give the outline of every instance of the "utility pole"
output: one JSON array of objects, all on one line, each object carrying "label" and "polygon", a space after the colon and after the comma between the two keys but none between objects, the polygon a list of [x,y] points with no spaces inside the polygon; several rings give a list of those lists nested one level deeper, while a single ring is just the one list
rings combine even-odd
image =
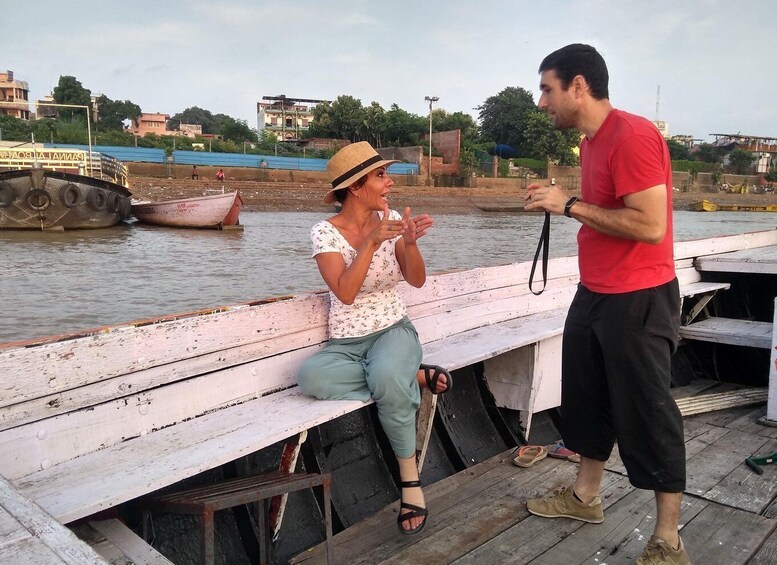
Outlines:
[{"label": "utility pole", "polygon": [[432,109],[433,103],[438,101],[440,97],[434,96],[426,96],[425,100],[429,102],[429,144],[428,175],[427,182],[428,186],[432,187]]}]

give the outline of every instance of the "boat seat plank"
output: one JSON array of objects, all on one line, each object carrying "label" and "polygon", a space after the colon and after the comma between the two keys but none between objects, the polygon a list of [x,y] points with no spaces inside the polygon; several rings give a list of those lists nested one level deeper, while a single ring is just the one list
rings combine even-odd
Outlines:
[{"label": "boat seat plank", "polygon": [[762,248],[746,249],[722,254],[699,257],[695,262],[697,268],[701,271],[733,272],[748,273],[777,274],[777,247],[771,246]]},{"label": "boat seat plank", "polygon": [[725,344],[769,349],[771,345],[773,323],[716,317],[712,317],[680,328],[680,334],[682,338]]},{"label": "boat seat plank", "polygon": [[704,294],[713,293],[719,290],[726,290],[730,288],[730,283],[726,283],[705,281],[700,281],[696,282],[690,283],[680,285],[680,291],[681,297],[685,298]]},{"label": "boat seat plank", "polygon": [[434,341],[424,344],[424,362],[443,366],[450,370],[457,369],[561,334],[563,330],[567,309],[561,308],[466,331],[442,340]]},{"label": "boat seat plank", "polygon": [[[320,401],[306,396],[296,386],[178,423],[51,466],[19,478],[16,485],[60,520],[68,522],[138,497],[193,475],[269,446],[291,436],[365,406],[359,401]],[[562,333],[566,312],[564,308],[494,324],[424,344],[424,361],[456,369]]]}]

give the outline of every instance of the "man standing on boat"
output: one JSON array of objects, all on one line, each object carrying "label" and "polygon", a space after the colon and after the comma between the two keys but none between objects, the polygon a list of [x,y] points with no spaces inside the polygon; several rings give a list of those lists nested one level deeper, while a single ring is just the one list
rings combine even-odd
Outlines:
[{"label": "man standing on boat", "polygon": [[582,456],[575,483],[542,498],[527,501],[530,513],[547,518],[565,517],[598,524],[604,519],[600,494],[601,478],[616,439],[632,486],[655,491],[657,514],[654,533],[637,564],[691,563],[678,532],[681,499],[686,483],[683,419],[670,393],[671,357],[677,346],[680,309],[679,285],[674,272],[671,191],[672,184],[671,163],[667,145],[654,125],[645,119],[613,108],[609,100],[607,67],[601,55],[591,46],[573,43],[550,54],[540,63],[540,108],[548,113],[555,129],[578,128],[584,135],[580,150],[582,177],[581,198],[571,197],[558,186],[529,185],[526,210],[542,210],[576,219],[582,224],[578,234],[580,284],[569,311],[564,331],[562,363],[562,433],[566,446]]}]

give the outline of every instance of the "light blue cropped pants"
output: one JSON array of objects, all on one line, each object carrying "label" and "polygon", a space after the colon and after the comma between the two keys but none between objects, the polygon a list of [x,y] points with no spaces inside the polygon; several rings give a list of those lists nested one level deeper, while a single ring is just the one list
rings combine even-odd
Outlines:
[{"label": "light blue cropped pants", "polygon": [[422,357],[422,351],[417,332],[407,317],[388,328],[363,337],[353,338],[331,339],[325,348],[308,359],[300,370],[297,381],[305,394],[324,400],[361,400],[365,402],[372,398],[376,403],[379,419],[397,457],[408,458],[416,453],[416,413],[420,403],[420,392],[416,376]]}]

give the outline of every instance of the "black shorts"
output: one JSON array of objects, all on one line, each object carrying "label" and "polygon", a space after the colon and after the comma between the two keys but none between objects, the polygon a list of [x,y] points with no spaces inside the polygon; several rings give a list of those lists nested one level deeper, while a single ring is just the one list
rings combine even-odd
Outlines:
[{"label": "black shorts", "polygon": [[604,461],[608,459],[616,440],[631,483],[637,488],[667,492],[682,492],[685,488],[685,453],[682,416],[670,393],[671,357],[677,346],[680,310],[679,282],[675,279],[661,286],[622,294],[602,294],[592,292],[580,285],[569,311],[564,329],[562,368],[562,432],[566,446],[588,458]]}]

